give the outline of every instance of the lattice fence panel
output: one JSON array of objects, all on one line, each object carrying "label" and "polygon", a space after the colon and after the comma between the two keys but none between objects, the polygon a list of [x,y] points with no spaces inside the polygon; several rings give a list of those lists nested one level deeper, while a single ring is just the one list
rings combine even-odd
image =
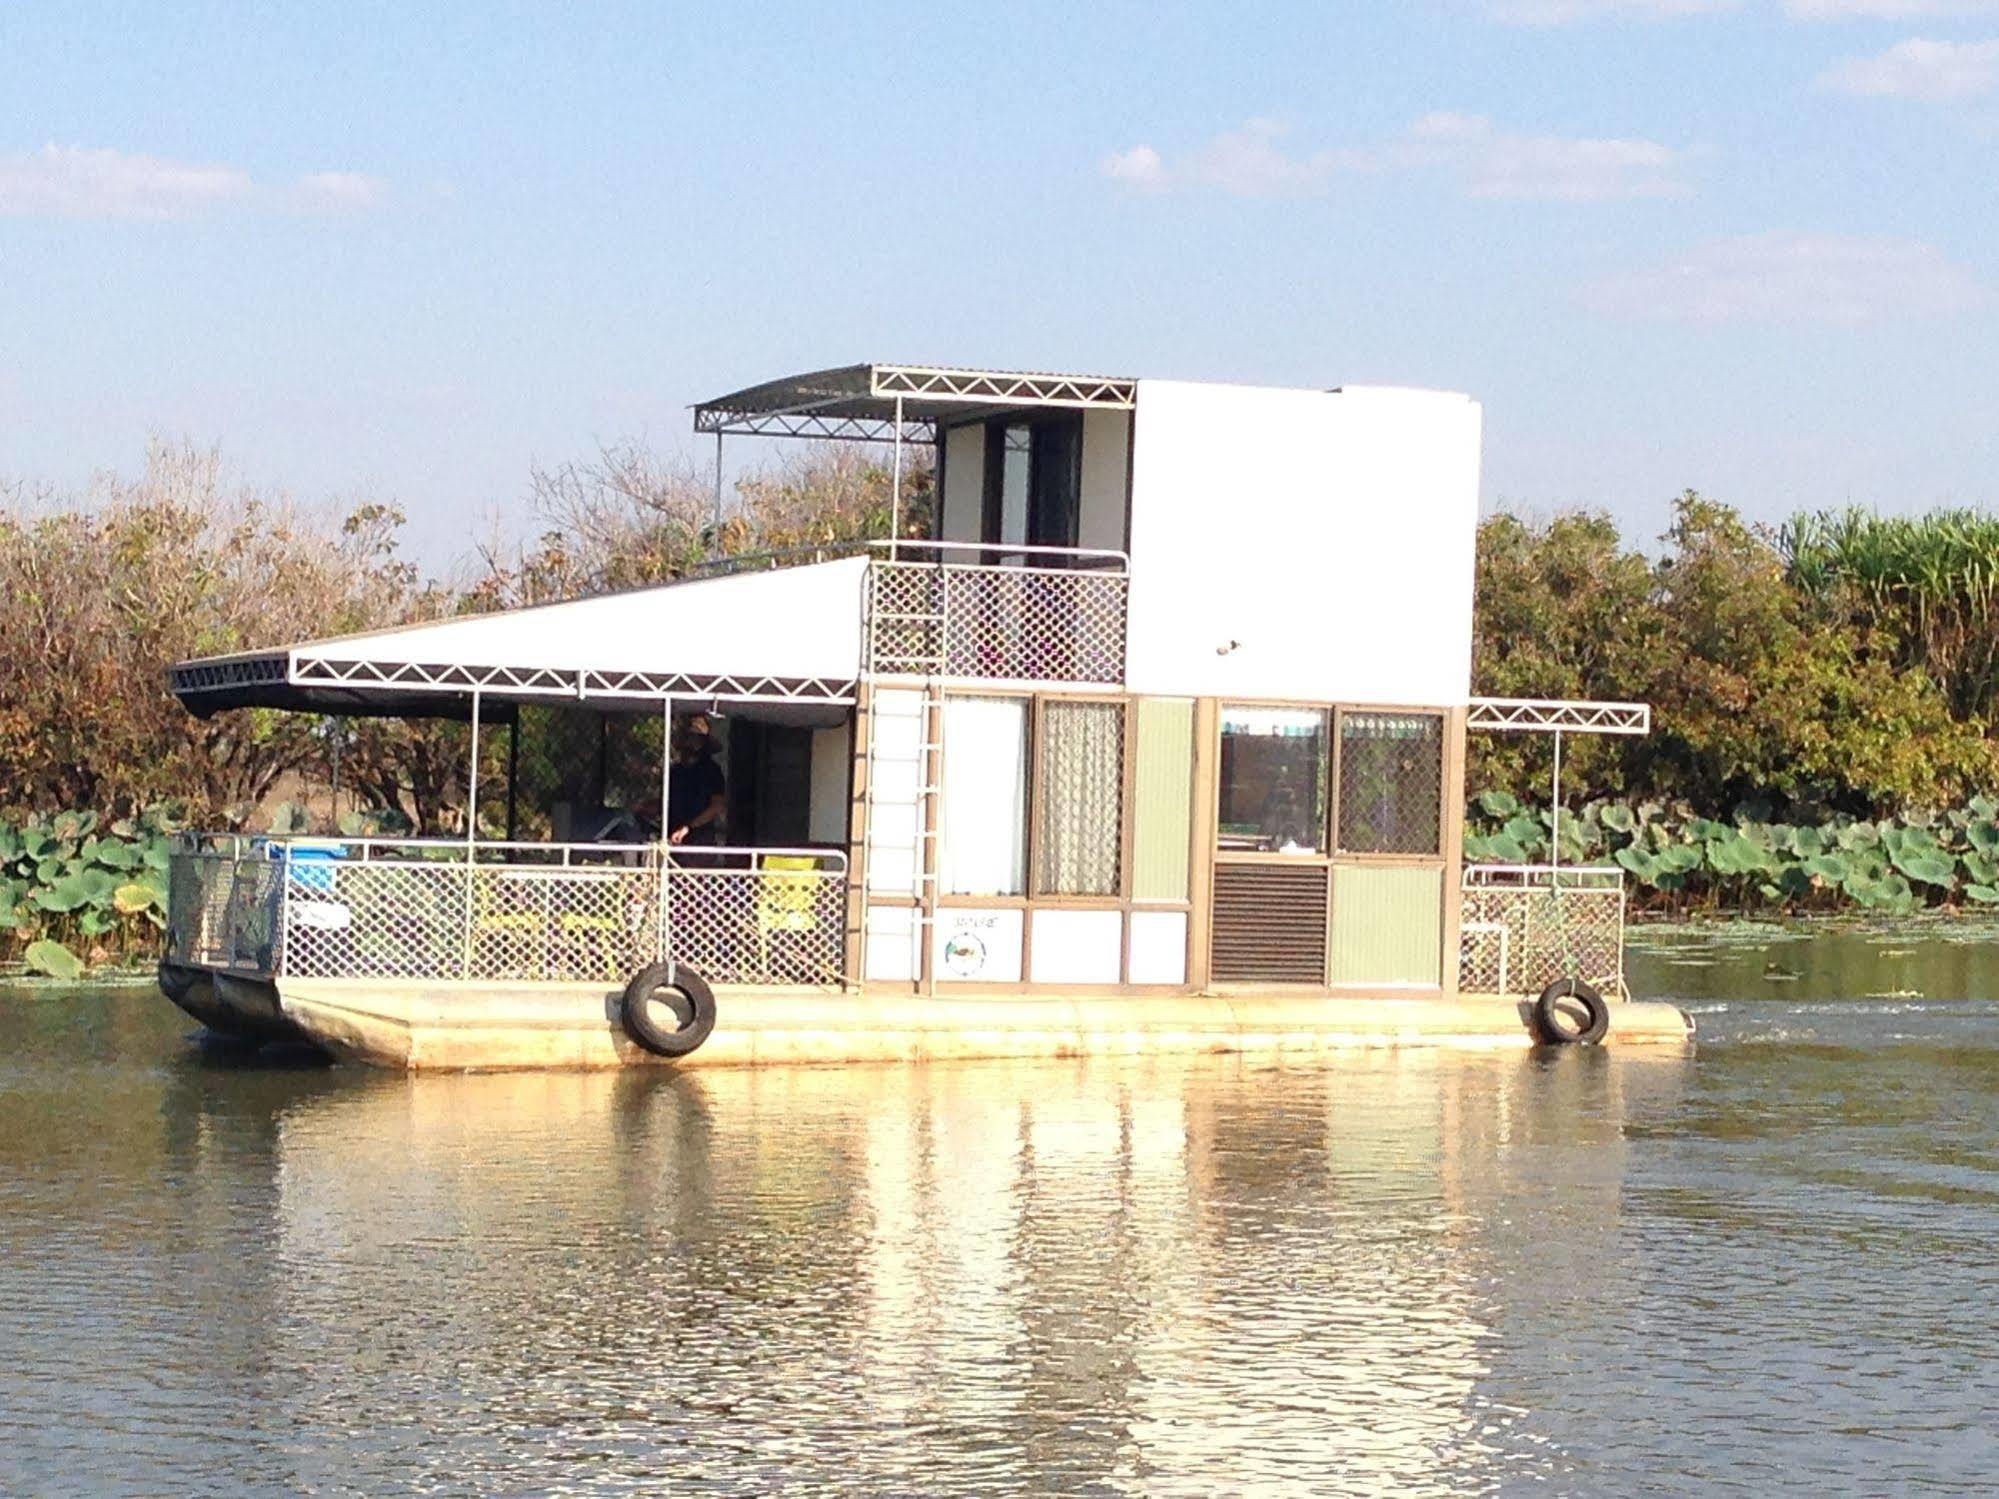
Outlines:
[{"label": "lattice fence panel", "polygon": [[168,874],[168,937],[165,955],[177,962],[263,973],[274,972],[282,960],[282,935],[279,929],[279,883],[282,865],[265,857],[244,857],[212,851],[178,851],[171,856]]},{"label": "lattice fence panel", "polygon": [[621,984],[657,955],[658,875],[648,868],[550,867],[417,861],[294,865],[288,908],[288,972],[301,976]]},{"label": "lattice fence panel", "polygon": [[1570,888],[1469,887],[1462,892],[1460,982],[1461,992],[1533,997],[1557,979],[1574,976],[1613,998],[1627,996],[1622,969],[1623,893],[1621,888]]},{"label": "lattice fence panel", "polygon": [[1123,574],[1100,571],[919,563],[876,562],[870,568],[870,656],[873,671],[884,674],[935,675],[972,679],[1118,684],[1124,677],[1128,579]]},{"label": "lattice fence panel", "polygon": [[1123,681],[1127,582],[1121,574],[1020,568],[951,568],[945,568],[947,634],[945,655],[947,675],[976,678],[1112,684]]},{"label": "lattice fence panel", "polygon": [[675,956],[715,982],[753,984],[834,984],[840,981],[844,966],[846,894],[844,873],[824,870],[712,870],[676,869],[669,878],[670,944]]}]

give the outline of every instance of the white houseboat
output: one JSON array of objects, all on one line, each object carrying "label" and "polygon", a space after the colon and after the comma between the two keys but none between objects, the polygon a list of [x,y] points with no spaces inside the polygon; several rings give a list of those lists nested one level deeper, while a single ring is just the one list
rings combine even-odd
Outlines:
[{"label": "white houseboat", "polygon": [[163,991],[215,1031],[315,1043],[340,1056],[405,1068],[678,1065],[1186,1051],[1304,1052],[1367,1043],[1527,1044],[1556,1023],[1544,990],[1599,992],[1588,1038],[1686,1041],[1687,1016],[1624,993],[1621,870],[1465,866],[1459,853],[1468,732],[1553,732],[1604,732],[1647,732],[1643,705],[1473,699],[1469,691],[1481,408],[1463,395],[1391,388],[1294,389],[873,364],[767,382],[695,408],[702,433],[729,433],[891,444],[899,507],[906,444],[935,448],[933,534],[809,556],[742,559],[666,586],[175,665],[170,686],[194,713],[246,707],[463,720],[471,728],[462,839],[192,837],[174,861]]}]

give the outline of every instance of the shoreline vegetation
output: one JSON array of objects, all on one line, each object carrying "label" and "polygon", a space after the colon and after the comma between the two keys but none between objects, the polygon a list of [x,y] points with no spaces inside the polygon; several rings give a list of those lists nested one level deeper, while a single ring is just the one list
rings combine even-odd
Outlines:
[{"label": "shoreline vegetation", "polygon": [[[233,479],[216,450],[155,441],[138,478],[101,475],[78,493],[0,478],[0,967],[64,976],[148,958],[165,921],[165,847],[177,829],[463,833],[465,726],[238,711],[197,720],[165,691],[164,666],[175,660],[672,580],[710,556],[833,544],[888,534],[891,475],[878,454],[848,445],[804,449],[739,477],[725,521],[712,524],[713,474],[630,443],[527,476],[530,540],[488,542],[451,577],[428,577],[398,549],[402,513],[383,503],[315,508]],[[1488,516],[1478,530],[1473,690],[1482,695],[1640,700],[1654,705],[1651,737],[1565,737],[1560,861],[1617,864],[1627,872],[1633,916],[1903,915],[1999,908],[1999,602],[1999,518],[1967,509],[1896,518],[1850,508],[1803,513],[1773,529],[1687,491],[1655,546],[1634,545],[1603,512]],[[1550,856],[1552,745],[1546,735],[1472,735],[1466,854],[1498,862],[1542,863]],[[904,524],[928,534],[932,475],[920,465],[904,474]]]}]

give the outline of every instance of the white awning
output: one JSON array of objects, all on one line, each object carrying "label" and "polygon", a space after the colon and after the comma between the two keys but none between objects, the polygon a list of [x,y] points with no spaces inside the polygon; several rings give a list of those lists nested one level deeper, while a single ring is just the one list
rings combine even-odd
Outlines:
[{"label": "white awning", "polygon": [[677,698],[747,703],[843,706],[852,702],[861,667],[863,594],[867,559],[859,557],[775,570],[699,579],[582,600],[448,620],[178,664],[170,672],[170,687],[192,711],[204,714],[235,706],[264,706],[339,713],[464,716],[474,690],[499,703],[565,697],[609,706]]}]

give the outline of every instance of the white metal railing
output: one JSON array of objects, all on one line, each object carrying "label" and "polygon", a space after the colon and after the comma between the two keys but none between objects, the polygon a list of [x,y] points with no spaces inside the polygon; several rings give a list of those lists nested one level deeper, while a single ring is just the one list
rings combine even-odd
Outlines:
[{"label": "white metal railing", "polygon": [[1122,551],[951,541],[880,542],[869,568],[866,669],[870,676],[914,676],[994,682],[1046,682],[1114,686],[1124,682],[1130,561]]},{"label": "white metal railing", "polygon": [[175,961],[277,976],[621,985],[646,964],[671,956],[719,983],[837,985],[844,975],[847,866],[845,852],[803,848],[663,848],[657,844],[469,843],[446,839],[224,838],[192,838],[172,856],[168,956]]},{"label": "white metal railing", "polygon": [[1627,997],[1623,974],[1624,872],[1615,866],[1466,865],[1461,883],[1460,992],[1532,997],[1559,978],[1574,977],[1592,985],[1608,997]]}]

